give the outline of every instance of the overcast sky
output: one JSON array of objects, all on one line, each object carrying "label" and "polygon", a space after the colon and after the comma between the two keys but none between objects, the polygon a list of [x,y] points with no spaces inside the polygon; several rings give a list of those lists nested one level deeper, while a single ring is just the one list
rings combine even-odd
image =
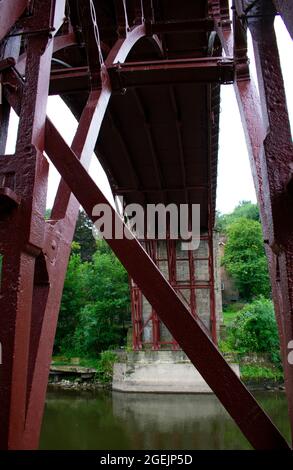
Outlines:
[{"label": "overcast sky", "polygon": [[[221,104],[219,150],[218,183],[217,192],[217,209],[223,213],[231,212],[240,201],[247,200],[256,201],[255,194],[244,136],[237,105],[232,85],[224,85],[221,90]],[[293,48],[292,41],[281,19],[277,17],[275,21],[275,25],[284,77],[287,96],[287,101],[291,122],[293,114],[293,70],[292,66]],[[57,96],[49,97],[48,108],[48,114],[66,141],[70,144],[73,138],[77,125],[76,120],[61,99]],[[111,191],[105,174],[97,159],[93,157],[90,169],[90,173],[107,197],[111,199]],[[59,175],[51,164],[50,166],[49,187],[47,203],[47,207],[52,207],[59,180]],[[13,112],[11,122],[6,153],[13,153],[17,124],[17,119]],[[249,52],[252,74],[255,75],[252,48],[250,43]]]}]

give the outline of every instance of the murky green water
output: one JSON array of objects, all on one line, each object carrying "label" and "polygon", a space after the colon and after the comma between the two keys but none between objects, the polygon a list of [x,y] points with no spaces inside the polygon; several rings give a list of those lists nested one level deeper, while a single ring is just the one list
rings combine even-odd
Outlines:
[{"label": "murky green water", "polygon": [[[44,449],[115,449],[119,450],[152,449],[246,449],[250,448],[248,443],[214,395],[139,394],[128,394],[116,392],[100,392],[94,395],[87,392],[55,391],[48,393],[40,447]],[[254,394],[266,410],[285,437],[289,440],[289,427],[286,398],[284,392],[259,392]]]}]

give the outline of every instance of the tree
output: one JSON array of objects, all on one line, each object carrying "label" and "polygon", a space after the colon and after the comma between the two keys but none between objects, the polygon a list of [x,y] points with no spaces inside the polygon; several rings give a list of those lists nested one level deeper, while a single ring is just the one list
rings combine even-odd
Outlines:
[{"label": "tree", "polygon": [[87,272],[86,291],[87,289],[87,303],[79,312],[79,322],[74,335],[75,349],[80,354],[94,355],[111,347],[123,344],[126,335],[125,322],[130,318],[130,299],[127,273],[115,255],[106,248],[104,242],[102,242],[98,251],[94,255],[90,268]]},{"label": "tree", "polygon": [[54,348],[54,353],[63,353],[69,351],[73,348],[72,339],[76,328],[78,324],[78,313],[85,304],[87,299],[86,282],[86,273],[88,269],[88,263],[82,263],[79,245],[75,242],[72,243],[72,251],[69,262],[66,275],[63,292],[60,310]]},{"label": "tree", "polygon": [[261,225],[258,221],[252,220],[245,218],[241,218],[230,225],[227,232],[228,238],[225,248],[225,252],[222,263],[234,280],[239,291],[240,296],[245,300],[249,300],[260,295],[269,296],[270,290],[267,262],[264,249]]},{"label": "tree", "polygon": [[[91,220],[90,220],[85,212],[82,209],[79,213],[74,234],[73,241],[79,244],[80,248],[80,255],[82,261],[90,261],[92,257],[96,250],[96,242],[94,237],[92,233],[92,229],[93,225]],[[50,219],[52,209],[48,208],[45,213],[45,218],[46,220]]]},{"label": "tree", "polygon": [[235,222],[240,218],[246,218],[250,220],[260,221],[260,218],[258,206],[250,201],[241,201],[235,208],[233,212],[229,214],[222,214],[217,211],[216,218],[216,229],[221,232],[226,232],[231,224]]},{"label": "tree", "polygon": [[129,320],[130,314],[130,301],[128,279],[127,273],[116,257],[104,241],[97,241],[97,251],[93,256],[91,262],[81,260],[80,247],[77,243],[73,241],[73,251],[70,259],[64,287],[54,352],[69,355],[77,355],[83,357],[94,357],[100,352],[109,348],[124,344],[126,336],[125,322]]},{"label": "tree", "polygon": [[73,240],[80,245],[80,255],[82,261],[91,261],[91,259],[96,250],[96,242],[93,236],[92,231],[93,224],[84,211],[80,211],[77,222],[74,236]]},{"label": "tree", "polygon": [[258,206],[255,204],[251,203],[251,201],[241,201],[238,205],[234,210],[231,217],[232,221],[234,221],[239,218],[243,218],[243,217],[251,220],[260,221],[260,216]]}]

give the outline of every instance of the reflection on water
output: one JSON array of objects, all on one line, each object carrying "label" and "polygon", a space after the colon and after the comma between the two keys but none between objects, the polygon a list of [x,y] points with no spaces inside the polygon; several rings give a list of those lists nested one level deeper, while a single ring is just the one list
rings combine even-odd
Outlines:
[{"label": "reflection on water", "polygon": [[[40,446],[43,449],[115,449],[119,450],[154,449],[244,449],[251,448],[248,443],[214,395],[136,394],[113,392],[100,392],[94,395],[88,392],[56,391],[48,392]],[[283,392],[259,392],[254,394],[287,439],[289,439],[289,427],[286,398]]]}]

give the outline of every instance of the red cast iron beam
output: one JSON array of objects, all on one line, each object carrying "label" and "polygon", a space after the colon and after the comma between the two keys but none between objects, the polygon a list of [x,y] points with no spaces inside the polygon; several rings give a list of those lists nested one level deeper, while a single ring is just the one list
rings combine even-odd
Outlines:
[{"label": "red cast iron beam", "polygon": [[[53,43],[48,44],[49,38],[47,33],[40,36],[30,37],[27,42],[26,80],[21,98],[19,128],[15,156],[8,156],[0,158],[0,172],[5,178],[5,194],[14,205],[19,205],[19,208],[8,207],[9,211],[1,217],[0,231],[1,251],[4,256],[2,270],[2,285],[0,303],[0,324],[1,342],[3,349],[3,363],[1,367],[0,398],[1,405],[0,412],[1,425],[0,430],[0,448],[19,449],[23,447],[23,437],[27,411],[29,358],[31,350],[32,316],[32,305],[36,259],[41,252],[45,225],[42,215],[45,211],[48,168],[48,163],[43,155],[44,147],[44,132]],[[52,1],[46,3],[46,9],[40,0],[34,2],[34,15],[47,24],[51,23],[53,12],[62,13],[62,3],[64,15],[64,2],[58,2],[58,9],[52,9],[56,4]],[[60,21],[56,19],[52,21],[57,25]]]},{"label": "red cast iron beam", "polygon": [[[105,66],[109,66],[116,62],[124,62],[131,50],[139,40],[145,36],[145,28],[142,24],[128,34],[126,38],[119,38],[113,47],[106,59]],[[71,192],[66,183],[61,179],[52,211],[52,217],[57,219],[61,218],[65,216],[67,206],[69,198],[70,198]],[[100,126],[108,103],[107,99],[105,99],[105,107],[103,107],[103,111],[100,110],[100,118],[95,124],[95,132],[96,140],[98,135]]]},{"label": "red cast iron beam", "polygon": [[[289,449],[288,444],[256,401],[230,367],[214,344],[207,335],[200,324],[190,313],[169,283],[144,250],[139,241],[133,238],[127,227],[124,225],[124,238],[120,240],[115,238],[107,239],[108,243],[158,314],[161,319],[230,414],[255,449]],[[46,129],[46,151],[49,157],[91,219],[95,221],[92,212],[95,205],[100,203],[109,205],[113,225],[121,223],[121,219],[71,150],[49,120],[47,120]]]},{"label": "red cast iron beam", "polygon": [[11,57],[9,57],[0,61],[0,72],[4,72],[3,71],[10,68],[11,67],[15,66],[15,59]]},{"label": "red cast iron beam", "polygon": [[4,38],[20,17],[24,12],[28,5],[28,0],[13,0],[15,1],[7,0],[2,0],[0,3],[0,42]]},{"label": "red cast iron beam", "polygon": [[[259,206],[272,287],[274,304],[279,331],[286,389],[288,399],[291,428],[293,432],[293,366],[289,364],[287,356],[288,343],[293,338],[293,325],[292,316],[293,306],[292,283],[293,276],[292,271],[293,234],[292,225],[292,203],[288,190],[288,184],[290,176],[290,166],[293,160],[293,154],[285,95],[275,36],[273,29],[273,16],[261,20],[251,25],[254,42],[255,53],[262,107],[260,103],[259,95],[253,80],[240,74],[239,78],[235,82],[234,87],[246,138],[251,167]],[[235,52],[245,49],[246,31],[237,15],[234,12],[234,46]],[[229,32],[220,35],[226,54],[233,54],[233,35]]]},{"label": "red cast iron beam", "polygon": [[90,76],[88,67],[78,67],[74,68],[70,68],[54,69],[51,72],[49,95],[58,95],[66,93],[73,93],[88,92],[90,89]]},{"label": "red cast iron beam", "polygon": [[[215,283],[214,272],[215,268],[214,261],[214,242],[213,237],[214,221],[212,207],[212,170],[211,161],[212,139],[212,129],[211,122],[209,119],[208,124],[208,131],[207,140],[209,149],[208,154],[208,200],[208,253],[209,251],[208,258],[209,256],[208,264],[209,268],[210,288],[210,318],[211,332],[214,343],[217,344],[217,327],[216,310],[215,287]],[[207,87],[207,101],[206,105],[208,110],[208,115],[212,115],[212,107],[211,103],[212,93],[211,86],[210,83]]]},{"label": "red cast iron beam", "polygon": [[[233,82],[234,74],[234,66],[232,61],[226,61],[216,58],[208,61],[195,59],[191,60],[158,61],[153,64],[149,62],[132,64],[128,63],[122,64],[116,64],[108,68],[108,72],[111,80],[112,89],[114,90],[137,86],[151,85],[167,83],[184,83],[210,81],[214,81],[224,83]],[[76,93],[86,91],[90,88],[90,76],[88,67],[77,67],[71,68],[53,69],[51,73],[50,90],[50,95],[56,95],[64,93]]]},{"label": "red cast iron beam", "polygon": [[200,32],[206,32],[213,31],[214,27],[214,22],[213,18],[205,18],[201,19],[185,20],[162,21],[150,22],[146,21],[146,34],[151,37],[154,34],[179,33]]},{"label": "red cast iron beam", "polygon": [[[30,374],[30,391],[28,399],[27,413],[25,426],[24,443],[24,449],[33,449],[38,446],[39,436],[41,425],[49,371],[63,287],[64,280],[71,248],[71,242],[73,237],[79,209],[79,204],[75,197],[63,190],[64,186],[61,183],[61,189],[58,193],[55,208],[62,208],[65,212],[60,220],[53,219],[53,213],[51,219],[47,222],[43,252],[47,260],[48,278],[50,282],[50,288],[47,293],[41,283],[34,292],[33,314],[35,322],[34,327],[34,348],[35,354],[31,361]],[[101,92],[94,91],[90,95],[80,119],[78,128],[71,147],[81,160],[84,167],[88,169],[95,143],[95,139],[92,127],[92,121],[97,116],[96,109]],[[37,320],[42,319],[39,325]],[[105,89],[103,95],[107,94]]]},{"label": "red cast iron beam", "polygon": [[156,188],[144,188],[140,187],[136,188],[115,188],[114,191],[116,195],[137,192],[147,193],[174,192],[195,191],[193,190],[200,191],[207,191],[208,188],[207,185],[195,185],[195,186],[174,187],[174,188],[170,187]]},{"label": "red cast iron beam", "polygon": [[[267,252],[271,261],[271,277],[273,281],[273,294],[281,339],[285,380],[288,398],[292,435],[293,437],[293,365],[289,363],[287,355],[288,344],[293,338],[293,236],[292,197],[288,186],[293,170],[293,147],[283,79],[275,33],[273,25],[274,20],[273,16],[265,16],[261,20],[249,21],[248,25],[252,36],[264,126],[266,131],[263,143],[263,151],[260,156],[263,172],[262,176],[263,192],[263,205],[265,209],[264,228]],[[261,2],[263,13],[268,11],[268,3]]]},{"label": "red cast iron beam", "polygon": [[70,33],[63,35],[55,36],[54,39],[53,54],[54,54],[60,50],[75,45],[77,45],[77,41],[76,36],[74,32],[70,32]]},{"label": "red cast iron beam", "polygon": [[232,59],[212,58],[206,59],[189,59],[167,60],[148,62],[143,62],[116,64],[108,68],[111,85],[113,91],[120,91],[129,87],[145,86],[178,83],[213,82],[223,83],[221,84],[233,83],[235,74],[234,63]]}]

